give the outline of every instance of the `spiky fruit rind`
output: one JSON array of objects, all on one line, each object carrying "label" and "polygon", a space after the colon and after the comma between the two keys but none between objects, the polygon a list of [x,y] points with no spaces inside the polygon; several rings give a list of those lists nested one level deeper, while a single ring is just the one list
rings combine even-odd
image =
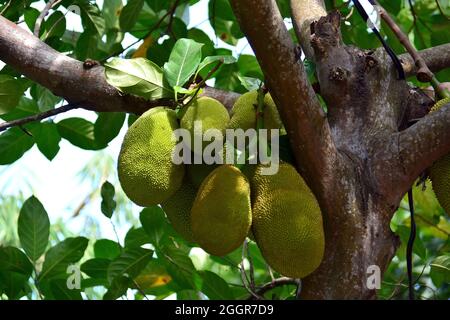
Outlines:
[{"label": "spiky fruit rind", "polygon": [[166,200],[176,192],[181,185],[184,174],[184,165],[175,165],[172,161],[172,153],[177,143],[173,137],[173,131],[178,128],[177,116],[173,110],[166,109],[162,107],[156,107],[148,111],[136,120],[126,133],[119,156],[118,163],[118,173],[120,182],[123,189],[126,194],[132,201],[138,205],[147,207],[148,206],[156,205]]},{"label": "spiky fruit rind", "polygon": [[432,182],[433,189],[440,204],[447,213],[450,213],[450,153],[434,163],[430,170],[430,179]]},{"label": "spiky fruit rind", "polygon": [[247,130],[251,128],[256,129],[256,117],[257,101],[258,91],[251,91],[244,94],[238,98],[233,107],[231,113],[231,118],[227,128],[234,129],[239,129]]},{"label": "spiky fruit rind", "polygon": [[[180,127],[187,130],[191,133],[191,150],[196,151],[193,144],[195,139],[202,141],[203,134],[208,130],[213,129],[217,129],[223,134],[230,119],[228,111],[222,103],[215,99],[208,97],[201,97],[197,99],[183,112],[180,123]],[[202,126],[202,130],[196,133],[195,123],[196,121],[200,122]],[[203,148],[210,143],[206,142],[203,144]]]},{"label": "spiky fruit rind", "polygon": [[262,197],[270,193],[275,190],[297,190],[300,192],[310,192],[310,190],[302,178],[298,173],[294,166],[285,162],[280,162],[278,172],[273,175],[263,175],[263,170],[267,165],[248,166],[244,171],[251,182],[252,190],[252,200],[256,201],[258,197]]},{"label": "spiky fruit rind", "polygon": [[208,253],[218,256],[223,256],[235,250],[243,243],[250,229],[252,218],[250,196],[250,186],[248,180],[236,167],[229,165],[222,165],[213,171],[203,182],[198,192],[191,211],[191,219],[192,229],[195,241]]},{"label": "spiky fruit rind", "polygon": [[[244,131],[252,128],[256,130],[257,119],[258,91],[251,91],[242,95],[235,103],[232,109],[231,115],[232,113],[231,119],[228,125],[228,128],[233,129],[243,129]],[[280,135],[286,134],[285,130],[276,106],[270,94],[266,94],[264,98],[264,128],[269,129],[280,129]]]},{"label": "spiky fruit rind", "polygon": [[297,278],[302,278],[314,271],[320,264],[323,257],[324,247],[324,234],[320,207],[315,197],[301,176],[293,166],[288,163],[281,162],[278,172],[274,175],[262,175],[263,164],[252,168],[247,173],[251,182],[252,191],[253,213],[252,231],[264,257],[270,266],[277,271],[284,275]]},{"label": "spiky fruit rind", "polygon": [[433,107],[432,106],[431,112],[433,112],[439,110],[441,108],[445,105],[450,103],[450,97],[442,99],[438,101],[437,101]]},{"label": "spiky fruit rind", "polygon": [[[431,180],[433,189],[440,204],[447,213],[450,213],[450,153],[434,163],[430,169],[430,180]],[[433,112],[438,110],[450,102],[450,98],[446,98],[437,102],[433,107],[431,111]]]},{"label": "spiky fruit rind", "polygon": [[175,194],[161,204],[162,207],[166,214],[168,219],[175,230],[177,232],[186,240],[190,242],[194,242],[191,225],[191,209],[197,193],[197,188],[191,183],[189,179],[185,178],[182,185],[175,193]]},{"label": "spiky fruit rind", "polygon": [[323,258],[324,250],[324,237],[322,217],[318,203],[311,193],[294,190],[283,190],[279,189],[258,198],[253,208],[253,220],[252,231],[264,258],[273,269],[286,276],[296,278],[304,278],[318,268]]}]

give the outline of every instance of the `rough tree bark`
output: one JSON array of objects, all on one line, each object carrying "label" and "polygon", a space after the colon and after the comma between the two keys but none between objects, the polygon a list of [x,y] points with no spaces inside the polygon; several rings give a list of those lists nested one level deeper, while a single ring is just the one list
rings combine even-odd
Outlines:
[{"label": "rough tree bark", "polygon": [[[319,269],[304,280],[302,298],[333,299],[368,299],[374,297],[376,291],[367,287],[368,267],[375,265],[384,271],[395,253],[398,243],[389,226],[393,214],[397,208],[402,197],[420,173],[438,158],[450,151],[449,131],[445,127],[450,124],[449,107],[436,114],[427,117],[409,129],[399,133],[400,127],[409,111],[424,103],[425,98],[408,86],[406,82],[397,80],[395,71],[383,50],[367,51],[343,45],[340,32],[340,15],[336,12],[320,18],[324,10],[322,0],[291,0],[291,7],[298,37],[306,56],[315,61],[322,95],[328,106],[327,120],[323,119],[315,96],[310,94],[304,70],[295,61],[294,48],[274,0],[231,0],[232,5],[242,29],[249,40],[260,63],[289,133],[299,169],[318,198],[324,218],[326,238],[325,258]],[[414,69],[406,55],[404,59],[408,74],[412,74]],[[444,65],[445,57],[440,61],[433,60],[433,68]],[[318,19],[311,37],[310,22]]]},{"label": "rough tree bark", "polygon": [[[368,266],[375,265],[384,271],[393,256],[399,242],[389,229],[389,223],[402,197],[420,173],[436,160],[450,151],[450,106],[445,107],[406,129],[407,120],[425,116],[431,102],[423,93],[408,86],[406,82],[397,80],[391,61],[382,50],[369,51],[343,45],[340,32],[340,16],[333,12],[327,16],[321,0],[290,0],[298,36],[306,55],[315,61],[322,95],[328,106],[328,114],[324,113],[311,86],[274,0],[231,0],[233,10],[263,69],[267,83],[286,126],[299,169],[318,199],[323,213],[326,233],[326,249],[325,258],[320,268],[303,281],[302,298],[333,299],[357,299],[374,298],[375,292],[366,286]],[[0,59],[31,79],[45,86],[71,103],[81,103],[86,109],[105,112],[121,111],[139,113],[157,105],[171,105],[171,101],[145,101],[136,97],[121,94],[106,83],[102,66],[85,69],[82,63],[58,53],[16,25],[0,17]],[[426,50],[421,53],[432,70],[437,71],[450,67],[450,44]],[[206,87],[205,94],[217,98],[230,107],[239,95]],[[401,58],[408,76],[415,75],[414,62],[405,54]],[[311,37],[310,25],[311,21],[316,21]]]}]

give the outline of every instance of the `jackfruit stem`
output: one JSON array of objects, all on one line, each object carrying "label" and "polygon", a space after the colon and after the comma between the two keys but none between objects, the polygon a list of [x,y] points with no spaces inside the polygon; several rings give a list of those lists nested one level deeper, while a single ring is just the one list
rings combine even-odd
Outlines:
[{"label": "jackfruit stem", "polygon": [[440,99],[450,98],[450,91],[447,89],[441,87],[441,83],[439,81],[436,77],[437,76],[433,76],[432,81],[431,79],[431,84],[434,89],[436,93],[436,96]]}]

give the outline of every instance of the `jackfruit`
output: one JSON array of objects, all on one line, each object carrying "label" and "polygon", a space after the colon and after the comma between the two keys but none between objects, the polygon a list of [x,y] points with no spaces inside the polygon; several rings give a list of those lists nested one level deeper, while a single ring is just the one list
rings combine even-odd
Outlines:
[{"label": "jackfruit", "polygon": [[320,265],[324,251],[324,234],[322,218],[320,208],[316,199],[303,179],[292,165],[285,163],[280,163],[279,171],[274,175],[261,175],[263,165],[259,165],[253,173],[249,173],[251,182],[253,207],[253,218],[252,229],[254,237],[265,259],[272,268],[283,275],[296,278],[303,278],[312,272]]},{"label": "jackfruit", "polygon": [[302,178],[297,171],[291,164],[284,162],[280,162],[278,172],[273,175],[262,175],[262,169],[267,165],[247,166],[243,171],[251,182],[252,192],[252,200],[255,201],[257,197],[264,196],[272,191],[281,189],[285,190],[297,190],[300,192],[310,192],[308,187],[304,182]]},{"label": "jackfruit", "polygon": [[[447,213],[450,214],[450,154],[447,155],[435,162],[430,169],[430,179],[432,183],[433,189],[440,204]],[[437,102],[433,107],[431,111],[436,111],[449,103],[450,103],[450,98],[446,98]]]},{"label": "jackfruit", "polygon": [[180,188],[184,174],[184,165],[175,165],[172,161],[172,153],[177,142],[172,137],[173,131],[178,128],[177,117],[175,111],[161,107],[156,107],[146,112],[133,123],[126,134],[120,152],[118,162],[118,173],[120,182],[123,189],[127,196],[136,204],[142,206],[150,206],[159,204],[173,195]]},{"label": "jackfruit", "polygon": [[[231,119],[228,125],[228,129],[242,129],[245,131],[252,128],[256,129],[257,125],[257,121],[258,91],[251,91],[242,95],[235,103],[232,109],[231,115]],[[269,129],[280,129],[280,135],[286,134],[285,130],[276,106],[270,94],[266,94],[264,101],[265,106],[264,111],[264,128]],[[270,130],[269,130],[268,136],[270,139]]]},{"label": "jackfruit", "polygon": [[[180,124],[181,128],[188,130],[191,134],[191,150],[195,152],[194,143],[197,140],[202,141],[202,149],[210,143],[210,141],[203,142],[203,134],[210,129],[216,129],[220,131],[223,136],[225,128],[230,119],[228,111],[223,104],[213,98],[207,97],[201,97],[197,99],[183,111]],[[196,122],[201,123],[201,131],[194,127]]]},{"label": "jackfruit", "polygon": [[230,165],[222,165],[213,171],[203,182],[197,194],[191,213],[191,219],[192,229],[195,241],[208,253],[218,256],[223,256],[235,250],[243,243],[250,229],[252,218],[250,196],[250,186],[248,181],[241,171],[235,167]]},{"label": "jackfruit", "polygon": [[175,194],[161,204],[161,206],[165,212],[169,221],[175,230],[177,232],[186,240],[190,242],[194,242],[191,225],[191,209],[197,193],[197,189],[186,176],[182,185],[175,193]]},{"label": "jackfruit", "polygon": [[186,166],[187,172],[187,177],[188,175],[190,181],[196,189],[200,187],[202,183],[209,174],[219,166],[214,164],[213,165],[201,164],[190,164]]}]

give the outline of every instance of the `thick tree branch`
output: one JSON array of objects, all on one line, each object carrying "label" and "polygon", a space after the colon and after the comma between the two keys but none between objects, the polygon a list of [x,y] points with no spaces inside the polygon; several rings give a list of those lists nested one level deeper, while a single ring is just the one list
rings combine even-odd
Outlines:
[{"label": "thick tree branch", "polygon": [[[80,105],[87,109],[102,112],[127,112],[140,114],[155,106],[172,106],[174,101],[166,100],[148,101],[135,96],[123,94],[106,82],[104,74],[104,68],[100,66],[86,69],[83,63],[62,54],[53,49],[27,31],[6,19],[0,16],[0,59],[27,77],[52,91],[56,95],[62,97],[71,104]],[[230,109],[237,96],[233,93],[228,94],[220,90],[205,88],[204,94],[225,102]]]},{"label": "thick tree branch", "polygon": [[392,202],[399,200],[404,195],[421,173],[431,166],[436,161],[450,152],[450,103],[438,110],[428,115],[409,128],[379,141],[378,151],[380,152],[374,156],[379,166],[376,166],[375,175],[378,181],[382,181],[384,185],[380,186],[388,196],[390,194],[396,197]]},{"label": "thick tree branch", "polygon": [[[281,277],[281,278],[274,279],[274,280],[266,284],[259,288],[256,292],[257,296],[263,297],[267,292],[279,286],[292,285],[298,286],[299,284],[299,280],[297,279],[289,278],[285,277]],[[249,296],[249,300],[253,300],[257,299],[253,296]]]},{"label": "thick tree branch", "polygon": [[430,166],[437,160],[450,152],[450,103],[438,111],[433,112],[408,129],[398,133],[399,153],[403,162],[403,166],[408,174],[410,180],[414,181],[418,175]]},{"label": "thick tree branch", "polygon": [[292,13],[292,18],[297,37],[304,52],[307,58],[314,61],[314,52],[311,46],[311,23],[320,19],[320,17],[327,15],[324,2],[323,0],[290,0],[291,11]]},{"label": "thick tree branch", "polygon": [[[445,69],[450,68],[450,43],[419,51],[419,52],[429,69],[433,72],[438,72]],[[399,57],[402,63],[405,72],[408,77],[415,76],[418,70],[414,62],[414,59],[408,54],[403,54]]]},{"label": "thick tree branch", "polygon": [[325,115],[313,90],[307,79],[306,73],[302,63],[298,60],[293,43],[274,0],[232,0],[231,2],[234,12],[256,55],[264,73],[266,82],[277,105],[289,135],[294,152],[299,168],[314,190],[318,195],[323,187],[319,186],[325,182],[317,178],[329,171],[328,161],[334,161],[333,157],[334,151],[329,128]]}]

